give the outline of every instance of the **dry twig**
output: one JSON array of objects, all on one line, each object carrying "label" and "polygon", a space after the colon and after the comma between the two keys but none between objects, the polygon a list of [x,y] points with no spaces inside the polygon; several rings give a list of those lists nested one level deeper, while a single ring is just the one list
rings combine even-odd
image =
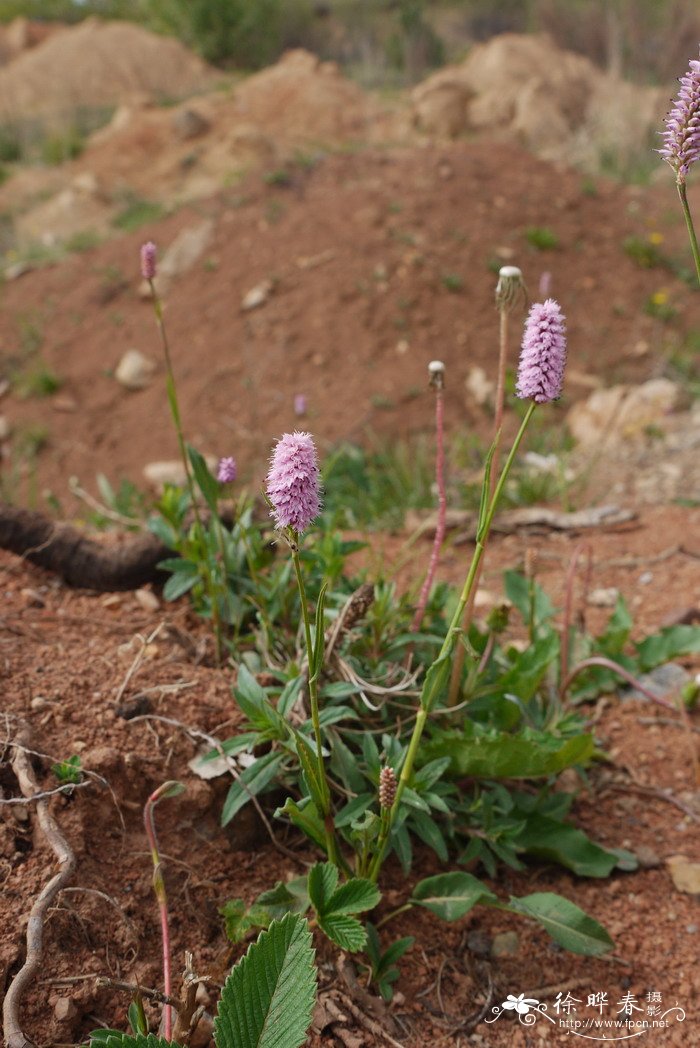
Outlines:
[{"label": "dry twig", "polygon": [[[19,1011],[23,996],[40,966],[42,958],[44,918],[47,910],[59,891],[70,878],[75,867],[75,856],[49,811],[46,798],[37,801],[37,816],[40,828],[57,857],[59,870],[44,887],[35,901],[30,912],[26,936],[26,959],[8,989],[3,1005],[3,1028],[6,1048],[34,1048],[33,1042],[22,1031],[19,1019]],[[26,728],[21,728],[17,734],[16,740],[10,744],[13,751],[11,763],[23,795],[28,799],[39,792],[37,781],[26,751],[28,740]]]}]

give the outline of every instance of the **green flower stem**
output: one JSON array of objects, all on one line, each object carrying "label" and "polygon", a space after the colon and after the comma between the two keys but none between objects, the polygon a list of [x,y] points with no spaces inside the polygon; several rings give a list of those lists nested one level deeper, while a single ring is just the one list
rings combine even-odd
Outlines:
[{"label": "green flower stem", "polygon": [[[162,304],[155,288],[153,279],[149,279],[154,309],[166,363],[166,392],[176,431],[180,454],[185,472],[187,487],[194,515],[198,539],[204,547],[204,530],[195,495],[194,484],[186,449],[167,332],[164,323]],[[208,559],[204,556],[203,561],[206,585],[210,598],[212,610],[212,619],[214,624],[217,662],[221,663],[222,647],[222,628],[213,579]]]},{"label": "green flower stem", "polygon": [[313,657],[313,646],[310,621],[305,588],[298,550],[298,535],[294,534],[292,549],[292,558],[298,586],[304,627],[309,669],[309,678],[308,682],[312,723],[315,736],[319,783],[323,793],[323,808],[322,813],[328,858],[337,866],[341,866],[336,839],[331,804],[331,797],[323,759],[322,744],[322,736],[319,713],[318,690],[317,678],[311,672]]},{"label": "green flower stem", "polygon": [[686,185],[685,181],[677,181],[677,187],[683,210],[688,232],[699,284],[700,284],[700,251],[687,198]]},{"label": "green flower stem", "polygon": [[[460,622],[479,572],[481,562],[499,500],[528,425],[537,406],[533,400],[529,405],[490,500],[487,512],[479,530],[470,567],[456,608],[439,654],[435,662],[451,657],[460,630]],[[396,820],[403,792],[411,777],[422,734],[431,709],[430,704],[425,702],[423,694],[399,780],[395,799],[389,813],[389,818],[383,823],[378,840],[375,858],[368,878],[376,883],[380,871],[391,830]]]}]

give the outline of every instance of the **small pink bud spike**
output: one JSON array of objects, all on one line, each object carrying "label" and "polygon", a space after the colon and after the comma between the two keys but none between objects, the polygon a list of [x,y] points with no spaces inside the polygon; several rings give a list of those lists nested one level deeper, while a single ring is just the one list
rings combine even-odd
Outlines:
[{"label": "small pink bud spike", "polygon": [[140,254],[141,264],[141,272],[144,279],[149,281],[154,279],[156,275],[156,271],[157,249],[155,244],[150,241],[142,245]]}]

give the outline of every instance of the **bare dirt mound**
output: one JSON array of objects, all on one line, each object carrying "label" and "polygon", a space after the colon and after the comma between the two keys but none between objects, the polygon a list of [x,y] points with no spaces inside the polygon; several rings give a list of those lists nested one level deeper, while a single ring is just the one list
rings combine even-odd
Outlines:
[{"label": "bare dirt mound", "polygon": [[473,48],[462,64],[440,70],[415,88],[412,95],[414,125],[428,134],[449,138],[474,131],[514,139],[538,156],[599,169],[602,156],[621,166],[646,145],[651,131],[659,126],[668,102],[667,90],[643,87],[608,76],[585,57],[558,48],[547,35],[503,34]]},{"label": "bare dirt mound", "polygon": [[[164,394],[162,359],[150,303],[139,299],[138,251],[143,240],[154,238],[163,252],[178,239],[178,258],[166,291],[166,312],[188,438],[209,455],[233,454],[257,489],[272,439],[298,425],[313,430],[324,450],[338,440],[364,440],[370,430],[391,438],[432,430],[433,402],[427,390],[426,362],[439,355],[447,364],[447,415],[450,433],[469,436],[489,418],[464,384],[476,364],[492,377],[498,352],[493,271],[506,261],[520,264],[533,297],[545,270],[569,320],[570,352],[565,401],[547,414],[551,425],[563,420],[567,402],[586,394],[599,382],[636,382],[660,374],[669,338],[680,340],[699,323],[697,294],[667,270],[639,268],[623,249],[627,238],[663,228],[665,253],[683,259],[688,253],[680,209],[674,226],[661,222],[672,206],[672,187],[657,195],[601,181],[594,194],[581,194],[581,178],[504,144],[453,143],[438,149],[375,150],[325,156],[312,165],[289,164],[282,184],[254,174],[218,197],[5,285],[2,292],[6,322],[1,344],[5,376],[30,372],[42,362],[63,382],[57,396],[40,399],[8,393],[0,405],[12,433],[5,445],[7,462],[17,466],[26,435],[41,435],[34,492],[49,488],[64,500],[67,480],[73,473],[90,486],[99,470],[143,484],[142,469],[150,461],[178,457]],[[113,375],[123,354],[136,347],[157,366],[137,392],[122,388]],[[648,303],[661,287],[677,316],[672,323],[647,312]],[[557,237],[557,247],[539,251],[528,242],[528,229],[546,227]],[[292,406],[297,392],[306,396],[308,415],[297,419]],[[519,316],[515,319],[511,364],[516,360]]]},{"label": "bare dirt mound", "polygon": [[159,36],[129,22],[105,22],[91,17],[78,25],[52,35],[41,44],[21,54],[0,71],[0,120],[13,123],[39,118],[45,121],[75,120],[76,109],[114,106],[135,95],[144,95],[156,99],[177,99],[211,85],[214,75],[208,66],[174,39]]},{"label": "bare dirt mound", "polygon": [[58,23],[34,21],[25,17],[17,17],[7,24],[0,26],[0,64],[4,64],[12,60],[22,53],[40,44],[54,34],[66,28],[63,24]]}]

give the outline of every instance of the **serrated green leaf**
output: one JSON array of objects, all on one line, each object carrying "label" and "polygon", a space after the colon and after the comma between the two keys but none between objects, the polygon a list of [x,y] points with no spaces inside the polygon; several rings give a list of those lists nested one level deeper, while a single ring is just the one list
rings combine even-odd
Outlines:
[{"label": "serrated green leaf", "polygon": [[594,742],[592,735],[583,734],[562,740],[549,733],[525,729],[516,734],[483,728],[468,721],[461,730],[444,730],[424,745],[424,754],[431,757],[447,756],[451,758],[451,774],[490,779],[509,778],[532,778],[556,773],[574,764],[584,764],[593,756]]},{"label": "serrated green leaf", "polygon": [[419,882],[414,889],[411,901],[428,909],[443,919],[449,921],[458,920],[480,902],[497,901],[497,897],[478,879],[467,873],[456,871],[449,873],[430,877]]},{"label": "serrated green leaf", "polygon": [[311,902],[318,914],[325,913],[328,908],[328,902],[335,891],[338,882],[339,874],[338,868],[332,862],[316,863],[308,873],[308,891]]},{"label": "serrated green leaf", "polygon": [[224,805],[221,818],[221,825],[226,826],[249,800],[258,794],[272,782],[279,770],[285,755],[273,751],[257,759],[242,772],[239,778],[231,784]]},{"label": "serrated green leaf", "polygon": [[193,446],[187,444],[187,454],[192,467],[194,478],[200,491],[212,513],[217,514],[217,504],[219,493],[219,484],[215,477],[211,474],[204,458]]},{"label": "serrated green leaf", "polygon": [[588,956],[600,956],[614,947],[614,943],[607,932],[601,925],[570,901],[554,893],[545,892],[532,894],[518,899],[511,898],[508,909],[537,921],[556,942],[571,952]]},{"label": "serrated green leaf", "polygon": [[316,977],[311,934],[305,919],[289,913],[280,921],[274,921],[268,930],[262,933],[234,969],[224,985],[215,1022],[215,1039],[217,1048],[299,1048],[305,1041],[312,1014],[316,992]]},{"label": "serrated green leaf", "polygon": [[381,893],[375,884],[364,878],[352,878],[331,894],[325,909],[326,913],[339,914],[353,914],[373,909],[381,899]]},{"label": "serrated green leaf", "polygon": [[286,882],[279,882],[272,888],[260,894],[257,898],[255,904],[260,906],[269,911],[272,917],[281,918],[287,912],[303,914],[307,911],[310,905],[308,894],[308,877],[305,875]]},{"label": "serrated green leaf", "polygon": [[252,928],[267,928],[273,916],[264,907],[256,902],[249,909],[242,899],[234,899],[226,902],[223,907],[219,908],[219,912],[224,918],[226,935],[230,942],[236,944],[244,940]]},{"label": "serrated green leaf", "polygon": [[361,923],[353,917],[344,914],[328,913],[318,919],[318,925],[327,937],[342,949],[351,952],[356,952],[364,948],[366,941],[366,933]]},{"label": "serrated green leaf", "polygon": [[617,658],[622,652],[627,642],[633,625],[633,621],[623,596],[619,593],[615,608],[602,635],[596,639],[595,648],[599,651],[611,658]]}]

